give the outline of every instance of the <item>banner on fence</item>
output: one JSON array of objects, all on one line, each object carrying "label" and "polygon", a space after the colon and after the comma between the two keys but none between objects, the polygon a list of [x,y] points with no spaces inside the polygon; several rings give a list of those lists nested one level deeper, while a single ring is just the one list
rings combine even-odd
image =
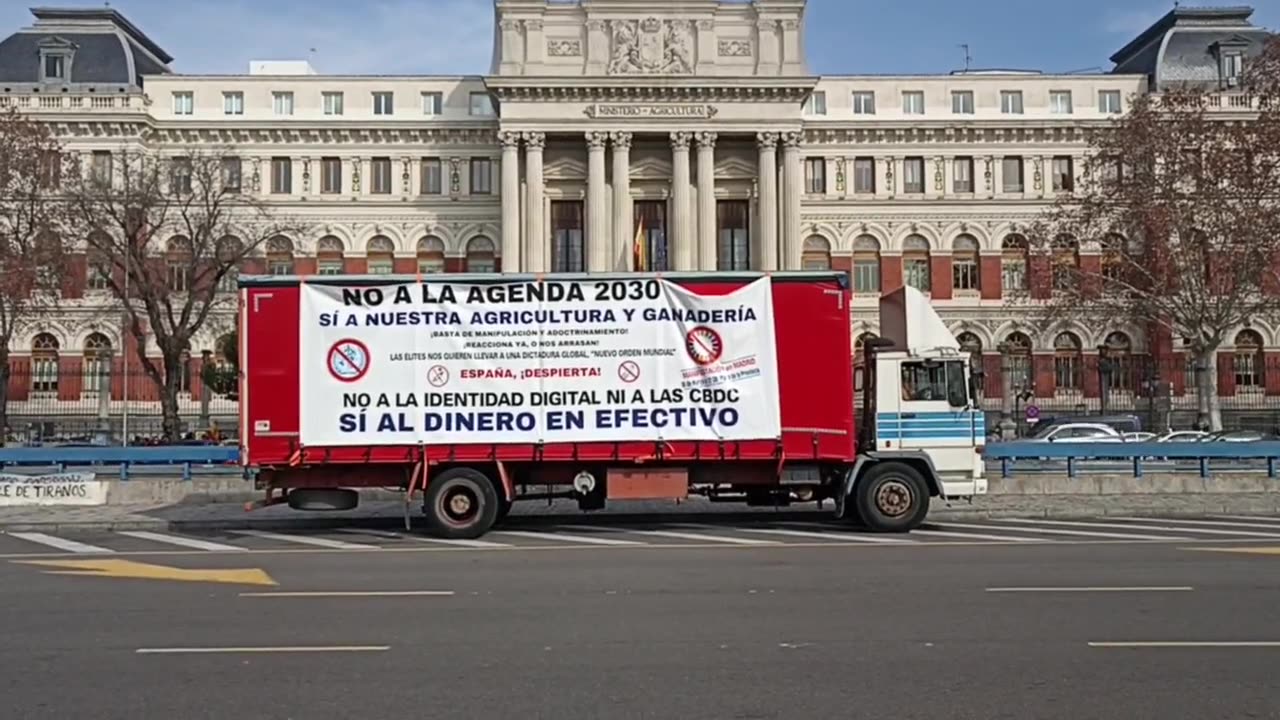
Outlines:
[{"label": "banner on fence", "polygon": [[774,438],[781,434],[771,281],[764,277],[724,295],[700,295],[663,279],[635,279],[498,283],[410,283],[361,288],[303,284],[300,313],[301,442],[306,445],[356,445],[663,440],[733,440]]},{"label": "banner on fence", "polygon": [[0,473],[0,506],[53,505],[101,505],[106,503],[106,483],[96,479],[96,474],[91,472],[72,472],[42,475],[24,475]]}]

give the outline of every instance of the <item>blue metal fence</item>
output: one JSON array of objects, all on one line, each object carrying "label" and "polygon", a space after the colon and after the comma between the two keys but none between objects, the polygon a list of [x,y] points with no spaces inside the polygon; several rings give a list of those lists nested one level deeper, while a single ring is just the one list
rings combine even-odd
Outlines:
[{"label": "blue metal fence", "polygon": [[1098,461],[1118,461],[1131,463],[1134,477],[1142,477],[1149,465],[1166,465],[1171,462],[1176,466],[1179,461],[1195,461],[1200,477],[1210,477],[1214,460],[1234,462],[1252,461],[1265,464],[1268,477],[1275,478],[1277,474],[1277,462],[1280,458],[1280,441],[1163,443],[1153,442],[1139,442],[1127,443],[1013,441],[993,444],[985,448],[984,457],[989,461],[999,461],[1002,477],[1010,477],[1016,462],[1064,461],[1068,477],[1077,477],[1080,464]]},{"label": "blue metal fence", "polygon": [[56,468],[61,472],[73,467],[118,466],[120,479],[127,480],[133,466],[180,467],[184,479],[191,479],[193,467],[237,465],[239,461],[239,448],[224,446],[177,446],[121,447],[25,447],[0,449],[0,470],[12,467],[29,467]]}]

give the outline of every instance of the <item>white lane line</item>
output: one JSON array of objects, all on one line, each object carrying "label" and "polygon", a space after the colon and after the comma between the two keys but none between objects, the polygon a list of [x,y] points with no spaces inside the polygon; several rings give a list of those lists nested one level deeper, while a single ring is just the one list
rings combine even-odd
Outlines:
[{"label": "white lane line", "polygon": [[1089,642],[1087,646],[1098,648],[1280,648],[1280,641],[1146,641],[1142,642]]},{"label": "white lane line", "polygon": [[437,538],[426,536],[420,536],[389,531],[360,529],[356,528],[343,528],[336,531],[344,534],[374,536],[382,538],[441,544],[461,547],[476,548],[509,548],[516,547],[510,544],[470,539],[455,539]]},{"label": "white lane line", "polygon": [[226,551],[247,552],[246,548],[181,536],[171,535],[146,531],[117,531],[115,534],[156,542],[201,550],[220,552]]},{"label": "white lane line", "polygon": [[343,598],[382,597],[446,597],[455,595],[455,591],[419,590],[417,591],[318,591],[252,592],[239,593],[239,597],[250,598]]},{"label": "white lane line", "polygon": [[598,545],[618,546],[623,545],[644,545],[645,543],[634,541],[600,537],[596,537],[555,532],[543,532],[503,530],[501,531],[491,531],[490,534],[505,535],[537,539],[545,542],[552,541]]},{"label": "white lane line", "polygon": [[1253,521],[1271,524],[1280,524],[1280,518],[1263,516],[1237,515],[1209,515],[1208,517],[1218,518],[1230,520],[1242,520]]},{"label": "white lane line", "polygon": [[[1033,527],[1009,527],[1011,531],[1039,534],[1057,534],[1064,535],[1136,540],[1155,540],[1186,541],[1190,538],[1182,537],[1147,535],[1125,533],[1127,534],[1099,532],[1090,532],[1055,528]],[[943,526],[967,529],[990,530],[993,526],[956,523],[947,523]],[[1083,525],[1092,525],[1087,522]]]},{"label": "white lane line", "polygon": [[916,529],[911,531],[911,536],[922,535],[928,537],[936,536],[943,537],[951,537],[963,539],[971,539],[997,541],[1004,542],[1046,542],[1042,539],[1036,538],[1027,538],[1012,536],[1004,536],[975,533],[961,532],[955,532],[943,530],[926,530]]},{"label": "white lane line", "polygon": [[268,646],[258,647],[183,647],[161,648],[140,648],[135,651],[136,654],[215,654],[228,653],[232,654],[255,653],[315,653],[338,652],[381,652],[389,650],[391,646],[280,646],[272,647]]},{"label": "white lane line", "polygon": [[[1269,538],[1280,538],[1280,527],[1253,523],[1238,523],[1221,521],[1217,522],[1198,520],[1160,519],[1159,522],[1174,526],[1191,526],[1189,527],[1176,527],[1178,531],[1224,535],[1238,535]],[[1149,527],[1145,523],[1153,521],[1151,519],[1138,517],[1115,517],[1114,519],[1135,523],[1137,527]],[[1262,533],[1243,530],[1230,530],[1220,529],[1224,525],[1231,527],[1254,528],[1265,528],[1273,531],[1269,533]],[[1212,529],[1203,528],[1210,525]]]},{"label": "white lane line", "polygon": [[1123,587],[1125,586],[1113,587],[1097,586],[1093,587],[992,587],[986,588],[986,592],[995,593],[1038,593],[1042,592],[1055,593],[1086,592],[1186,592],[1195,590],[1192,586],[1153,586],[1147,587],[1135,586]]},{"label": "white lane line", "polygon": [[1200,533],[1218,535],[1264,537],[1263,538],[1280,538],[1280,532],[1274,533],[1261,533],[1246,531],[1232,531],[1208,529],[1196,527],[1174,526],[1179,521],[1165,520],[1158,520],[1165,525],[1137,524],[1144,518],[1126,518],[1116,517],[1112,519],[1129,521],[1124,523],[1081,522],[1046,520],[1014,519],[1003,519],[998,522],[1063,525],[1068,526],[1113,528],[1129,530],[1145,530],[1188,533]]},{"label": "white lane line", "polygon": [[686,540],[698,542],[721,543],[740,545],[778,545],[777,541],[742,538],[665,530],[633,530],[634,533],[659,537]]},{"label": "white lane line", "polygon": [[829,541],[835,543],[848,542],[845,534],[814,531],[790,530],[784,529],[744,528],[740,528],[741,531],[787,537],[810,538],[817,538]]},{"label": "white lane line", "polygon": [[350,543],[324,538],[301,535],[293,535],[254,530],[232,530],[233,533],[257,538],[322,547],[333,549],[352,550],[368,550],[379,549],[378,546],[364,544]]},{"label": "white lane line", "polygon": [[81,554],[111,554],[116,551],[105,548],[36,532],[10,532],[10,536],[70,552]]},{"label": "white lane line", "polygon": [[912,544],[911,540],[898,537],[892,537],[866,532],[855,532],[847,530],[834,529],[831,524],[816,523],[788,522],[784,524],[790,527],[819,528],[830,530],[830,534],[855,542],[901,544]]}]

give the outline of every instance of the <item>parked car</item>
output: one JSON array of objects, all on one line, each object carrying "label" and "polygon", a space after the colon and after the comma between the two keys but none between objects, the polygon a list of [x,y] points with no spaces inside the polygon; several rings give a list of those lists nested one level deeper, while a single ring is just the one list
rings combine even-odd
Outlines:
[{"label": "parked car", "polygon": [[1125,442],[1148,442],[1155,441],[1157,437],[1156,433],[1146,432],[1127,432],[1122,435]]},{"label": "parked car", "polygon": [[1209,434],[1205,432],[1196,430],[1171,430],[1162,435],[1157,438],[1157,442],[1165,443],[1170,442],[1182,443],[1189,442],[1199,442],[1204,440]]},{"label": "parked car", "polygon": [[1122,415],[1042,417],[1033,430],[1028,439],[1037,439],[1055,427],[1072,424],[1104,425],[1113,429],[1118,433],[1135,433],[1144,431],[1137,415],[1127,414]]},{"label": "parked car", "polygon": [[1109,425],[1097,423],[1066,423],[1051,426],[1044,432],[1027,439],[1038,442],[1125,442],[1125,437]]},{"label": "parked car", "polygon": [[1252,430],[1223,430],[1206,434],[1201,442],[1249,442],[1269,440],[1273,441],[1277,439],[1275,435]]}]

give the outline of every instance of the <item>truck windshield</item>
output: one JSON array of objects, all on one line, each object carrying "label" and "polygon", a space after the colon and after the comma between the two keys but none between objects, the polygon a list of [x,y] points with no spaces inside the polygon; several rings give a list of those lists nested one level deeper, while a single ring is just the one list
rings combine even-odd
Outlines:
[{"label": "truck windshield", "polygon": [[968,397],[966,376],[963,360],[950,361],[906,362],[902,363],[902,399],[909,401],[945,401],[953,407],[964,407],[968,405]]}]

